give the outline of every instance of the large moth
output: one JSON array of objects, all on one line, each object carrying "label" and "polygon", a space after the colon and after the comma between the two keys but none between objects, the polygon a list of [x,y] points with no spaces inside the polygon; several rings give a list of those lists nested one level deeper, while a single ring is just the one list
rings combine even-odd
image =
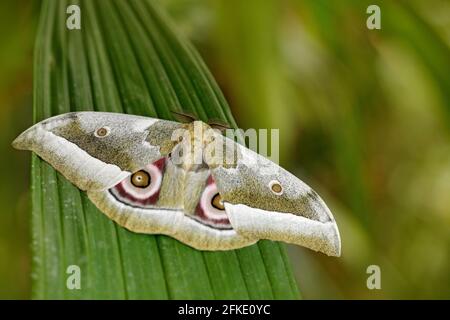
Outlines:
[{"label": "large moth", "polygon": [[150,234],[165,234],[199,250],[226,250],[244,247],[255,243],[262,238],[296,244],[333,256],[340,256],[340,236],[335,220],[323,200],[308,186],[296,177],[264,157],[224,136],[204,122],[181,123],[139,116],[98,112],[75,112],[52,117],[36,124],[21,134],[13,143],[14,148],[33,151],[50,164],[76,186],[86,192],[91,201],[104,213],[120,225],[134,232]]}]

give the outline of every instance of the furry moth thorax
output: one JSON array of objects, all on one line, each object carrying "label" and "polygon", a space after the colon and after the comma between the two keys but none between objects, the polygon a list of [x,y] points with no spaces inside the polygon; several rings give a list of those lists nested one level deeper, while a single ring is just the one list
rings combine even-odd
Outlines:
[{"label": "furry moth thorax", "polygon": [[[223,136],[205,123],[197,121],[188,124],[131,115],[97,112],[80,112],[64,114],[47,119],[26,130],[13,143],[14,148],[34,151],[81,190],[86,191],[90,199],[102,212],[122,226],[134,232],[169,235],[188,245],[200,250],[228,250],[250,245],[262,238],[296,244],[334,256],[339,256],[341,244],[337,225],[329,209],[320,197],[308,186],[296,177],[267,159]],[[261,166],[266,170],[261,175]]]}]

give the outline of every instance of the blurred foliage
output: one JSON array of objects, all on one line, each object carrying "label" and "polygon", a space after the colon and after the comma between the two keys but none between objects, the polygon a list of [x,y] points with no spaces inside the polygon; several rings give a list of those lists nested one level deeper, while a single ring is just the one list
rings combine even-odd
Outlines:
[{"label": "blurred foliage", "polygon": [[30,254],[29,249],[29,199],[28,195],[29,183],[29,155],[15,152],[11,150],[11,142],[16,136],[18,131],[31,123],[32,50],[37,9],[30,1],[0,1],[0,132],[0,155],[1,178],[0,189],[0,298],[25,298],[29,297]]},{"label": "blurred foliage", "polygon": [[[281,164],[315,188],[330,206],[340,227],[344,255],[336,260],[298,247],[290,247],[290,253],[304,298],[450,298],[450,292],[450,23],[450,2],[443,0],[420,1],[292,0],[163,0],[180,29],[193,41],[225,93],[241,128],[280,128],[281,148]],[[31,53],[34,25],[31,6],[26,1],[3,1],[0,8],[1,38],[0,108],[2,165],[0,228],[0,296],[26,298],[29,266],[26,205],[27,157],[8,148],[11,139],[29,123]],[[382,290],[368,291],[366,267],[373,264],[380,265],[382,273]],[[381,9],[381,30],[368,30],[366,9],[369,4],[378,4]]]},{"label": "blurred foliage", "polygon": [[[233,0],[201,1],[197,0],[165,0],[166,5],[199,49],[225,92],[240,126],[244,128],[280,128],[281,146],[281,164],[318,190],[329,204],[339,224],[343,243],[343,256],[339,259],[332,259],[298,247],[291,247],[290,254],[295,264],[298,280],[305,298],[450,298],[450,147],[449,143],[450,113],[450,3],[446,1],[363,1],[287,0],[283,1]],[[380,265],[382,273],[382,290],[369,291],[366,286],[366,267],[372,264]],[[372,3],[381,7],[381,30],[367,30],[366,25],[366,9]]]}]

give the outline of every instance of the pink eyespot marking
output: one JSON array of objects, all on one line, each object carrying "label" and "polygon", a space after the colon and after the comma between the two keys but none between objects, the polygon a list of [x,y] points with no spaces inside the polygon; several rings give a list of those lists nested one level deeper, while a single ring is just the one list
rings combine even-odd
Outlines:
[{"label": "pink eyespot marking", "polygon": [[166,158],[162,158],[148,165],[144,168],[134,173],[109,190],[117,199],[123,203],[140,207],[144,207],[155,204],[158,200],[160,192],[166,162]]},{"label": "pink eyespot marking", "polygon": [[210,175],[207,180],[206,186],[202,194],[199,202],[196,208],[195,214],[195,218],[199,220],[204,224],[220,229],[230,229],[231,225],[225,210],[222,198],[217,188],[214,178]]}]

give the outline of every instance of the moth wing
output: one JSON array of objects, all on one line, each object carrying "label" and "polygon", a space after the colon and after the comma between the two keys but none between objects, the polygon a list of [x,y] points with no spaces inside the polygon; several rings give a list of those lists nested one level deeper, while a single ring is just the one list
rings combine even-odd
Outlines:
[{"label": "moth wing", "polygon": [[244,247],[255,243],[259,239],[252,237],[243,235],[239,233],[232,227],[230,223],[224,207],[215,207],[215,203],[220,202],[219,192],[210,170],[205,170],[201,171],[186,171],[184,193],[184,218],[173,237],[190,246],[200,250],[230,250]]},{"label": "moth wing", "polygon": [[133,177],[128,177],[112,188],[102,191],[88,191],[88,196],[95,205],[110,218],[122,226],[134,232],[150,234],[165,234],[199,250],[225,250],[239,248],[254,243],[256,239],[246,237],[239,234],[231,228],[228,221],[223,220],[227,217],[224,210],[219,212],[211,207],[208,202],[215,194],[215,185],[208,170],[196,172],[186,171],[175,165],[167,158],[163,158],[148,166],[146,170],[155,184],[142,189],[135,188],[131,184]]},{"label": "moth wing", "polygon": [[[13,146],[18,149],[32,151],[50,164],[79,188],[85,191],[90,190],[105,190],[122,180],[141,167],[162,157],[161,143],[163,138],[171,136],[171,132],[180,124],[174,122],[139,116],[104,112],[74,112],[60,115],[41,121],[24,132],[13,142]],[[110,136],[101,139],[95,132],[100,128],[105,128],[106,132],[111,132]]]},{"label": "moth wing", "polygon": [[[129,176],[107,190],[88,190],[87,193],[91,201],[106,215],[120,225],[134,232],[153,234],[166,234],[170,235],[176,232],[178,226],[181,222],[183,218],[183,212],[182,201],[174,202],[170,204],[162,205],[157,205],[161,197],[161,191],[166,188],[163,184],[163,174],[167,171],[165,158],[162,158],[145,167],[138,173],[147,174],[148,185],[134,185],[135,177]],[[179,189],[171,189],[174,192]],[[174,199],[180,199],[175,196]]]},{"label": "moth wing", "polygon": [[[234,144],[237,151],[237,161],[234,166],[222,165],[212,168],[212,173],[224,202],[226,211],[232,226],[237,232],[247,237],[282,241],[303,246],[334,256],[340,256],[340,236],[333,216],[323,200],[318,196],[316,192],[295,176],[269,160],[258,154],[238,144]],[[273,185],[278,185],[275,189]]]}]

